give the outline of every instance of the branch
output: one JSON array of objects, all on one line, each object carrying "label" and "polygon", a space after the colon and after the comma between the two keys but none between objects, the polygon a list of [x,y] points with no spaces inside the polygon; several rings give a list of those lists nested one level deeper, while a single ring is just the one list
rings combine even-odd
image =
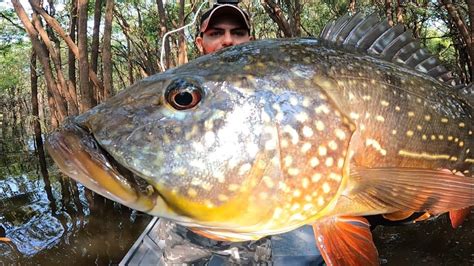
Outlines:
[{"label": "branch", "polygon": [[15,27],[23,32],[27,33],[26,32],[26,31],[23,27],[16,23],[4,14],[2,13],[4,12],[0,12],[0,17],[1,17],[8,21],[9,22]]}]

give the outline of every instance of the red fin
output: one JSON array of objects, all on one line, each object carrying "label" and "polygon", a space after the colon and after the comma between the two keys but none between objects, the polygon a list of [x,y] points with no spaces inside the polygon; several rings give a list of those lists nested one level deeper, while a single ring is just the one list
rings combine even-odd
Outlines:
[{"label": "red fin", "polygon": [[219,236],[218,236],[214,234],[208,232],[195,228],[187,228],[191,231],[199,235],[213,240],[220,241],[230,241],[233,240],[225,237]]},{"label": "red fin", "polygon": [[411,216],[414,212],[412,211],[400,211],[392,213],[384,214],[383,213],[383,217],[388,220],[391,221],[398,221],[406,219]]},{"label": "red fin", "polygon": [[318,247],[327,265],[379,265],[378,255],[377,250],[373,242],[369,223],[364,217],[334,217],[312,224]]},{"label": "red fin", "polygon": [[451,211],[450,210],[449,215],[452,227],[455,228],[456,228],[461,225],[470,213],[470,207]]}]

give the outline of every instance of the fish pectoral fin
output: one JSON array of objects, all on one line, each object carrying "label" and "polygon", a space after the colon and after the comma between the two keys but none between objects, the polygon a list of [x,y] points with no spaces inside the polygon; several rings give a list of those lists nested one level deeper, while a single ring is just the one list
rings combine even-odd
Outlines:
[{"label": "fish pectoral fin", "polygon": [[373,168],[351,167],[350,182],[349,190],[343,193],[349,197],[360,205],[365,205],[367,209],[378,210],[401,211],[428,212],[432,214],[437,214],[453,210],[465,208],[474,205],[474,178],[457,175],[445,170],[437,170],[410,168]]},{"label": "fish pectoral fin", "polygon": [[6,237],[0,237],[0,242],[11,242],[11,239]]},{"label": "fish pectoral fin", "polygon": [[370,229],[370,225],[366,219],[362,217],[331,217],[313,224],[313,229],[317,245],[327,265],[379,265],[378,254],[377,250],[372,239],[372,235]]},{"label": "fish pectoral fin", "polygon": [[469,207],[465,208],[456,210],[451,210],[449,213],[449,215],[452,227],[454,229],[460,226],[471,212],[471,207]]}]

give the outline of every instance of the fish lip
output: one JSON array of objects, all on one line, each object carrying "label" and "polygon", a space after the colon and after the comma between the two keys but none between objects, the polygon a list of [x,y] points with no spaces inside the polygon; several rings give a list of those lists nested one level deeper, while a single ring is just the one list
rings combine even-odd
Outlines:
[{"label": "fish lip", "polygon": [[154,208],[158,197],[158,192],[154,190],[149,190],[150,186],[144,179],[137,177],[127,169],[119,164],[114,158],[103,149],[91,133],[80,125],[72,121],[67,121],[62,127],[48,136],[45,146],[52,157],[63,173],[86,186],[88,188],[105,197],[140,211],[147,212]]}]

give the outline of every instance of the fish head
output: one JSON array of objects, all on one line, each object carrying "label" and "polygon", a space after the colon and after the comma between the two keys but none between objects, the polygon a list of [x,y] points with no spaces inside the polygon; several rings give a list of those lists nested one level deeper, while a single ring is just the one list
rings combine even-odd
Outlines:
[{"label": "fish head", "polygon": [[274,123],[265,111],[271,105],[266,99],[270,92],[256,92],[257,84],[246,75],[237,75],[230,72],[216,75],[213,69],[198,70],[202,65],[194,65],[156,75],[141,81],[100,105],[83,114],[68,121],[61,129],[50,135],[47,145],[49,152],[63,172],[100,194],[125,205],[154,215],[171,219],[191,226],[210,225],[222,228],[243,227],[257,224],[270,215],[273,204],[265,197],[258,197],[262,192],[271,195],[276,186],[261,188],[262,178],[272,178],[276,183],[280,177],[277,165],[270,163],[277,157],[277,132]]}]

